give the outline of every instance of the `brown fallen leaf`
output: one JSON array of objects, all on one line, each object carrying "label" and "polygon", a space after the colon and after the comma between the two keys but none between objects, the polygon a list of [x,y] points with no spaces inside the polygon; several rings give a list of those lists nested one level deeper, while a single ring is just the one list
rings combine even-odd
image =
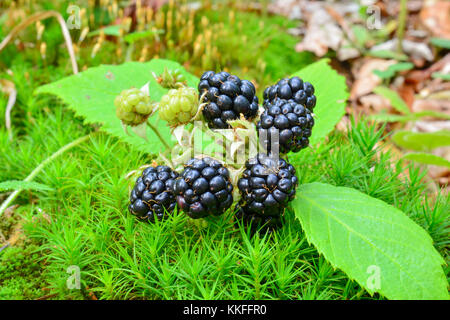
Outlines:
[{"label": "brown fallen leaf", "polygon": [[411,130],[413,131],[422,132],[428,132],[443,131],[445,130],[450,131],[450,121],[446,121],[442,120],[443,121],[416,121],[413,126]]},{"label": "brown fallen leaf", "polygon": [[272,13],[285,16],[292,20],[295,19],[302,19],[304,18],[302,8],[301,1],[295,0],[277,0],[272,2],[268,5],[268,10],[271,14]]},{"label": "brown fallen leaf", "polygon": [[316,56],[321,57],[325,55],[329,49],[336,51],[338,59],[343,61],[361,56],[360,52],[353,44],[356,39],[350,26],[356,23],[361,23],[358,13],[359,5],[350,0],[341,1],[330,6],[327,2],[317,1],[304,1],[300,0],[294,1],[290,0],[286,1],[277,0],[268,8],[273,12],[291,17],[294,15],[306,22],[306,30],[303,28],[299,30],[304,36],[301,42],[297,44],[296,51],[308,51],[313,52]]},{"label": "brown fallen leaf", "polygon": [[375,94],[370,94],[364,96],[360,98],[360,102],[363,108],[366,115],[370,114],[379,113],[383,111],[387,111],[391,109],[391,104],[389,100],[379,95]]},{"label": "brown fallen leaf", "polygon": [[396,60],[391,60],[377,59],[367,58],[360,68],[354,71],[355,81],[351,89],[350,96],[350,100],[355,100],[359,98],[372,92],[374,88],[382,83],[382,79],[373,73],[374,70],[379,70],[384,71],[391,65],[396,63]]},{"label": "brown fallen leaf", "polygon": [[416,99],[412,105],[412,112],[432,111],[444,113],[450,115],[450,100],[427,99],[426,99]]},{"label": "brown fallen leaf", "polygon": [[426,86],[429,86],[426,80],[430,79],[432,74],[439,71],[444,69],[450,62],[450,54],[448,54],[433,64],[425,70],[413,70],[409,72],[405,75],[405,83],[412,85],[417,92],[421,90]]},{"label": "brown fallen leaf", "polygon": [[[413,58],[419,60],[424,59],[428,61],[434,61],[434,55],[431,49],[426,43],[413,41],[405,39],[401,42],[404,53]],[[391,51],[395,51],[398,46],[398,39],[392,39],[385,42],[372,47],[370,51],[385,51],[383,50]]]},{"label": "brown fallen leaf", "polygon": [[[428,173],[431,178],[435,180],[437,180],[440,185],[443,185],[443,183],[448,183],[450,176],[450,169],[446,167],[430,165],[428,168]],[[432,150],[432,154],[441,157],[449,161],[450,161],[450,147],[443,147]]]},{"label": "brown fallen leaf", "polygon": [[414,90],[414,86],[403,82],[403,83],[398,89],[397,87],[397,91],[400,96],[406,103],[410,109],[411,109],[415,100],[414,95],[415,91]]},{"label": "brown fallen leaf", "polygon": [[327,53],[329,48],[337,51],[344,37],[344,33],[339,26],[330,15],[323,7],[318,7],[318,9],[312,13],[311,17],[309,18],[305,36],[301,42],[296,45],[296,50],[300,52],[303,51],[312,51],[316,56],[321,57]]},{"label": "brown fallen leaf", "polygon": [[450,1],[446,0],[447,1],[424,1],[422,9],[420,12],[420,18],[423,25],[431,32],[433,36],[445,38],[450,39]]}]

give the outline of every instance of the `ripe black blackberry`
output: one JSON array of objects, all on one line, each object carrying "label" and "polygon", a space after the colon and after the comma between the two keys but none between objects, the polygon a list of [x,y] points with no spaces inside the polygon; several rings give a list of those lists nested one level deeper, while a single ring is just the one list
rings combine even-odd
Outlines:
[{"label": "ripe black blackberry", "polygon": [[282,158],[275,159],[268,155],[261,153],[246,162],[246,168],[238,182],[238,186],[241,196],[236,217],[246,223],[252,222],[256,226],[264,224],[268,227],[275,227],[280,224],[280,220],[288,203],[294,199],[298,183],[298,179],[295,174],[295,168]]},{"label": "ripe black blackberry", "polygon": [[256,91],[254,86],[249,80],[242,80],[238,77],[225,72],[215,73],[212,71],[206,71],[201,77],[198,87],[200,96],[207,91],[203,101],[207,103],[203,109],[203,114],[210,128],[215,129],[225,129],[231,127],[226,121],[238,119],[242,113],[247,120],[255,118],[258,112],[258,99],[255,94]]},{"label": "ripe black blackberry", "polygon": [[174,192],[178,206],[192,218],[196,219],[204,217],[210,214],[217,216],[222,214],[232,205],[233,201],[232,193],[233,187],[230,181],[229,170],[216,160],[207,157],[200,159],[192,159],[187,162],[184,170],[174,184]]},{"label": "ripe black blackberry", "polygon": [[156,218],[160,221],[166,217],[166,213],[171,213],[174,209],[176,204],[175,197],[173,193],[173,187],[175,180],[179,174],[167,166],[160,165],[156,167],[150,167],[145,169],[140,177],[137,178],[136,183],[130,195],[130,203],[128,207],[130,213],[142,219],[146,219],[150,222],[154,222]]},{"label": "ripe black blackberry", "polygon": [[292,100],[299,104],[301,104],[307,108],[312,111],[316,104],[316,97],[314,94],[314,88],[311,83],[307,82],[303,82],[303,80],[298,77],[294,77],[290,78],[286,78],[278,81],[275,85],[268,87],[264,90],[263,96],[264,100],[263,102],[264,106],[265,106],[271,103],[277,98],[288,100]]},{"label": "ripe black blackberry", "polygon": [[274,99],[273,103],[267,104],[266,108],[260,117],[257,127],[261,146],[266,148],[268,153],[273,152],[271,142],[279,140],[279,153],[286,153],[290,151],[297,152],[309,145],[309,139],[314,122],[311,111],[302,105],[291,100]]},{"label": "ripe black blackberry", "polygon": [[241,221],[244,226],[251,227],[251,231],[255,233],[259,228],[262,233],[270,232],[269,233],[278,228],[282,226],[282,216],[264,216],[256,214],[250,213],[246,207],[242,207],[240,204],[236,204],[235,208],[235,212],[236,222]]}]

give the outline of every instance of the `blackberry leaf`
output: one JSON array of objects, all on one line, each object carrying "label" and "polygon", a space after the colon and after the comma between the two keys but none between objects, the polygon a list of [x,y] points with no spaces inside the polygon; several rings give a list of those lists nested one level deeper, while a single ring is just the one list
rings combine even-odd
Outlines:
[{"label": "blackberry leaf", "polygon": [[[70,76],[49,84],[39,87],[34,94],[54,94],[63,100],[77,115],[85,118],[85,122],[91,124],[96,123],[101,125],[102,130],[128,143],[136,149],[148,153],[157,153],[159,149],[164,147],[150,128],[146,128],[148,141],[153,141],[150,149],[148,142],[136,135],[129,135],[124,132],[120,121],[116,116],[114,102],[115,97],[123,90],[132,87],[140,88],[148,82],[151,101],[158,101],[168,90],[159,85],[151,73],[159,74],[163,73],[165,68],[170,69],[179,69],[187,79],[187,84],[192,87],[196,87],[199,79],[187,72],[180,64],[169,60],[159,59],[154,59],[146,63],[130,62],[119,65],[103,65],[89,69],[76,75]],[[158,117],[153,116],[149,120],[159,130],[166,141],[172,146],[170,130],[163,122],[158,123]]]},{"label": "blackberry leaf", "polygon": [[380,200],[373,198],[354,189],[343,187],[337,187],[321,183],[302,184],[297,191],[297,195],[292,204],[296,216],[300,221],[309,242],[314,244],[318,250],[334,266],[344,271],[350,278],[355,280],[370,293],[378,292],[390,299],[448,299],[447,282],[442,267],[444,261],[434,247],[430,235],[398,209]]}]

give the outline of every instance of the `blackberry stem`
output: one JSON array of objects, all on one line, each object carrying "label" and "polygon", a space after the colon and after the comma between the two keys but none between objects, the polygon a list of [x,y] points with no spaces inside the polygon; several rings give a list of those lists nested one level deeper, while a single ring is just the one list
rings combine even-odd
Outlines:
[{"label": "blackberry stem", "polygon": [[[32,181],[37,174],[49,163],[62,154],[66,151],[84,142],[94,135],[96,132],[92,133],[77,139],[62,147],[38,165],[24,180],[24,181],[28,182]],[[0,207],[0,217],[8,207],[18,196],[24,189],[20,188],[16,190],[4,201]]]},{"label": "blackberry stem", "polygon": [[168,144],[164,139],[158,129],[152,124],[147,119],[147,124],[151,129],[157,136],[161,142],[167,149],[171,149],[171,148]]}]

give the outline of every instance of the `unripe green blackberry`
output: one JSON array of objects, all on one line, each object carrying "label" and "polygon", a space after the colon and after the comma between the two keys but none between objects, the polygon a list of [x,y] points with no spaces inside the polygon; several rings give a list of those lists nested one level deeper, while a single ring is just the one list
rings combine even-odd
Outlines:
[{"label": "unripe green blackberry", "polygon": [[170,89],[174,89],[179,88],[186,85],[187,80],[186,79],[184,75],[182,74],[180,69],[170,70],[169,71],[166,67],[164,71],[159,77],[156,78],[157,81],[162,87]]},{"label": "unripe green blackberry", "polygon": [[176,126],[190,122],[197,112],[198,108],[198,95],[197,91],[193,88],[188,87],[184,87],[179,89],[172,89],[165,95],[161,99],[159,103],[159,115],[161,119],[167,121],[170,126]]},{"label": "unripe green blackberry", "polygon": [[153,110],[153,105],[150,100],[150,97],[140,90],[136,88],[132,88],[122,91],[115,99],[114,104],[116,107],[116,115],[123,123],[127,125],[136,126],[145,122]]}]

